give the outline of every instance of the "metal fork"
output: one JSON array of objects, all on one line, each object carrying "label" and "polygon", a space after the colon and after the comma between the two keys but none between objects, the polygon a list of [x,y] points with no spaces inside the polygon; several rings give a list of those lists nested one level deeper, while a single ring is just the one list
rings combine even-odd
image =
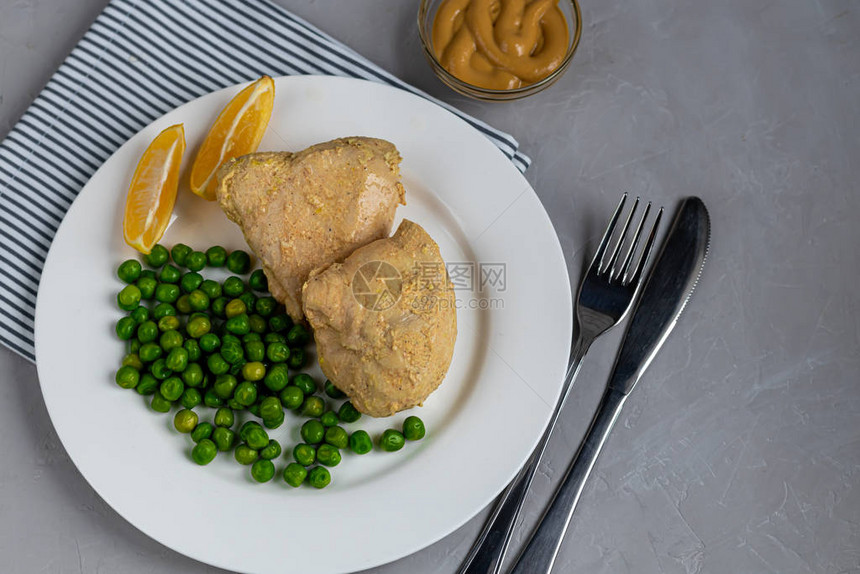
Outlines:
[{"label": "metal fork", "polygon": [[487,522],[460,569],[458,574],[497,574],[501,567],[517,517],[549,439],[557,423],[561,410],[569,395],[583,359],[595,339],[620,322],[630,309],[642,282],[643,271],[653,247],[663,209],[659,209],[637,263],[633,263],[651,205],[649,201],[637,226],[625,257],[618,263],[632,221],[639,204],[638,196],[628,215],[610,256],[606,257],[614,231],[622,213],[627,197],[625,192],[619,203],[580,286],[575,307],[574,319],[576,336],[572,345],[569,365],[562,388],[561,396],[553,412],[548,426],[528,462],[500,497]]}]

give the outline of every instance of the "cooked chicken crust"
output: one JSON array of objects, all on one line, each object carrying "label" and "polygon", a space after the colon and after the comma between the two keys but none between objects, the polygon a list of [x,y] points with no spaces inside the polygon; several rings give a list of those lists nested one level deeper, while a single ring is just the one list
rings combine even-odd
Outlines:
[{"label": "cooked chicken crust", "polygon": [[[441,383],[450,365],[457,333],[455,296],[437,245],[421,226],[405,219],[391,238],[381,239],[357,250],[344,261],[314,272],[303,288],[304,311],[313,329],[323,373],[348,396],[358,410],[374,417],[388,416],[422,403]],[[399,298],[390,306],[386,303],[376,310],[356,298],[354,287],[358,270],[382,261],[396,268],[400,275]],[[368,282],[375,293],[389,292],[390,285],[387,279]],[[435,270],[435,277],[427,269]]]},{"label": "cooked chicken crust", "polygon": [[357,248],[389,235],[397,205],[405,203],[405,193],[400,181],[399,165],[401,158],[395,146],[385,140],[361,137],[349,137],[318,144],[296,153],[284,152],[254,153],[230,161],[219,169],[217,198],[225,214],[240,227],[250,248],[261,261],[273,297],[284,304],[289,315],[296,321],[302,320],[301,289],[311,271],[343,259]]}]

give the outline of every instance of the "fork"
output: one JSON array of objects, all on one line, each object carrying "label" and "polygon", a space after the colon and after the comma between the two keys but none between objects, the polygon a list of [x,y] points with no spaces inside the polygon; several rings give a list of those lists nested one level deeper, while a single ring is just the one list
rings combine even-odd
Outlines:
[{"label": "fork", "polygon": [[523,502],[563,407],[569,395],[583,359],[595,339],[620,322],[630,309],[642,283],[643,270],[652,251],[663,208],[659,209],[637,263],[633,263],[651,205],[649,201],[638,224],[626,254],[619,265],[619,260],[634,215],[639,205],[637,196],[611,253],[607,258],[608,248],[628,196],[624,193],[602,238],[596,253],[579,288],[574,317],[576,336],[572,345],[570,359],[559,400],[554,409],[547,427],[531,457],[500,497],[478,538],[457,574],[497,574],[501,568],[514,526]]}]

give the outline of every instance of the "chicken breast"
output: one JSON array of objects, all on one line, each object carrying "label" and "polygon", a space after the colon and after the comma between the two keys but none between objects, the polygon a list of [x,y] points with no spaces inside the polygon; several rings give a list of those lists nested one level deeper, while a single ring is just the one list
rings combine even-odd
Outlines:
[{"label": "chicken breast", "polygon": [[391,238],[381,239],[357,250],[344,261],[313,273],[303,288],[304,313],[313,328],[321,367],[325,375],[348,396],[358,410],[371,416],[384,417],[420,404],[440,385],[450,365],[457,333],[455,296],[437,245],[421,226],[405,219]]},{"label": "chicken breast", "polygon": [[297,153],[279,152],[250,154],[228,162],[219,170],[218,201],[228,217],[240,226],[248,245],[261,262],[273,297],[284,304],[289,315],[296,321],[302,320],[301,288],[312,270],[343,259],[357,248],[389,235],[398,204],[405,204],[404,189],[399,180],[400,155],[392,143],[379,139],[351,137],[318,144]]}]

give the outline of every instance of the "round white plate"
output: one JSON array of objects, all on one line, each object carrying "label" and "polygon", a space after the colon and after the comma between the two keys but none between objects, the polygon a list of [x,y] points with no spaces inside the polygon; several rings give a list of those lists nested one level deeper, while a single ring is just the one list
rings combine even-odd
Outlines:
[{"label": "round white plate", "polygon": [[[122,241],[121,221],[127,187],[141,153],[162,129],[183,121],[187,138],[186,169],[211,122],[239,88],[228,88],[176,108],[134,136],[101,167],[77,197],[54,239],[41,279],[36,316],[36,357],[42,389],[51,419],[69,455],[92,487],[122,516],[152,538],[181,553],[219,567],[248,573],[312,572],[320,574],[358,571],[408,555],[452,532],[489,503],[513,477],[534,447],[556,401],[568,357],[571,329],[571,293],[564,258],[548,216],[523,176],[483,135],[443,108],[410,93],[374,83],[333,77],[286,77],[277,79],[274,113],[260,150],[296,150],[337,137],[360,135],[388,139],[400,149],[408,204],[397,213],[421,224],[439,244],[443,256],[456,276],[459,332],[452,365],[442,386],[419,408],[384,419],[364,418],[347,429],[364,428],[373,435],[401,423],[408,414],[420,415],[428,427],[428,436],[396,453],[376,451],[361,457],[346,452],[326,489],[290,488],[279,477],[287,457],[278,459],[276,480],[256,485],[229,452],[203,468],[189,461],[191,439],[172,430],[172,415],[155,414],[137,393],[119,388],[112,380],[125,348],[113,332],[120,313],[114,300],[121,285],[114,272],[120,262],[137,254]],[[217,208],[181,187],[174,220],[161,243],[169,246],[181,240],[199,249],[218,244],[231,248],[245,247],[240,231]],[[298,418],[289,413],[285,425],[271,433],[289,453],[298,440]]]}]

